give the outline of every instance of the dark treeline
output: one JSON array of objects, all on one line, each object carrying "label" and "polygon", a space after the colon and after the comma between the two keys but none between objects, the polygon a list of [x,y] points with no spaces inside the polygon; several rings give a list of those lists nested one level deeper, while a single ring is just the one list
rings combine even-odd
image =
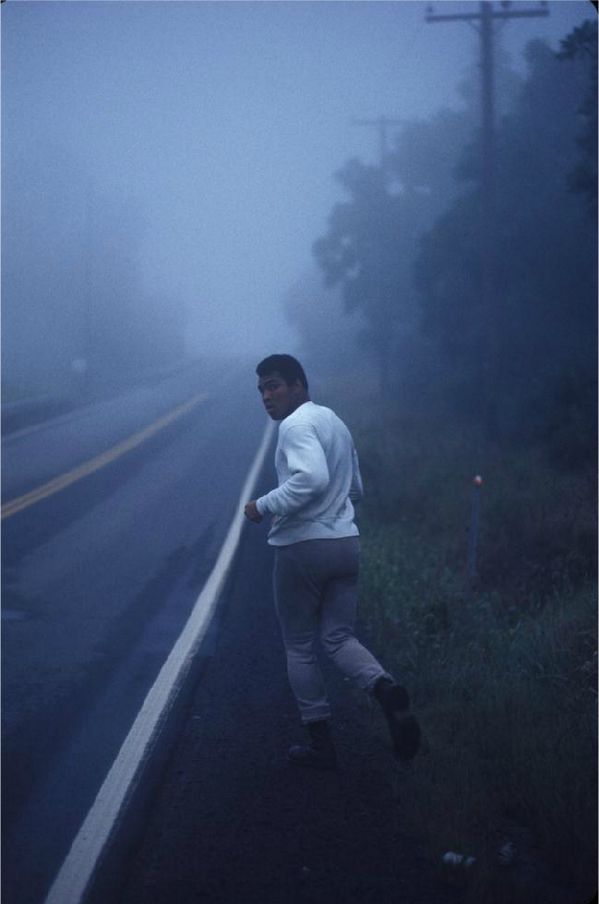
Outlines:
[{"label": "dark treeline", "polygon": [[[479,118],[474,104],[459,112],[446,110],[428,120],[403,124],[384,169],[351,160],[335,175],[349,197],[332,210],[326,234],[315,242],[314,252],[328,287],[338,287],[347,313],[358,312],[362,326],[356,339],[378,365],[383,393],[417,404],[422,390],[457,416],[482,424],[494,440],[544,442],[556,462],[575,468],[594,458],[596,445],[596,361],[597,25],[588,21],[565,38],[557,54],[541,41],[531,42],[526,49],[527,77],[498,79],[508,93],[501,96],[496,132],[496,186],[492,235],[492,292],[483,304],[481,264],[481,172]],[[295,305],[292,314],[303,330],[307,349],[311,343],[315,323]],[[346,343],[340,354],[357,355]],[[464,96],[474,96],[473,84]],[[329,331],[329,346],[336,341]]]},{"label": "dark treeline", "polygon": [[44,392],[93,394],[132,379],[138,373],[178,362],[183,354],[186,317],[184,305],[174,298],[165,298],[145,285],[140,265],[140,252],[146,225],[142,206],[132,197],[122,196],[116,189],[100,188],[72,153],[57,145],[17,147],[9,143],[3,154],[3,219],[7,225],[2,234],[3,266],[2,270],[3,392],[7,398]]}]

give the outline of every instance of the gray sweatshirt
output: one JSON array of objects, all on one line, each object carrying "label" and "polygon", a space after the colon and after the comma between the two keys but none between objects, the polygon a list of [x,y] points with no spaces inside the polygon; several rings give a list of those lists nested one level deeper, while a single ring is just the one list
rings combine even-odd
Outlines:
[{"label": "gray sweatshirt", "polygon": [[274,515],[268,537],[269,545],[281,546],[312,539],[340,538],[359,535],[358,529],[354,522],[354,508],[352,504],[362,498],[363,491],[357,456],[351,435],[345,424],[331,409],[307,401],[280,422],[275,461],[279,486],[256,501],[260,515]]}]

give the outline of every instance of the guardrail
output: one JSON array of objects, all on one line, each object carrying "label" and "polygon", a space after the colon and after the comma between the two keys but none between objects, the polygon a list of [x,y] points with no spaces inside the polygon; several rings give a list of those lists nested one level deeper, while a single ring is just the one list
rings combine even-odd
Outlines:
[{"label": "guardrail", "polygon": [[0,407],[0,424],[2,433],[7,434],[39,422],[65,413],[75,407],[73,401],[65,397],[49,396],[41,396],[35,398],[9,403],[3,403]]}]

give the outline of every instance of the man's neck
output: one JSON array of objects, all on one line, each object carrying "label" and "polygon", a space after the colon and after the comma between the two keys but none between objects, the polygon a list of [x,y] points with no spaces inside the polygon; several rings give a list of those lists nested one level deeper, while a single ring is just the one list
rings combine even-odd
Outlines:
[{"label": "man's neck", "polygon": [[300,407],[307,402],[311,401],[310,397],[307,394],[306,397],[299,400],[290,411],[289,410],[286,416],[287,417],[295,411]]}]

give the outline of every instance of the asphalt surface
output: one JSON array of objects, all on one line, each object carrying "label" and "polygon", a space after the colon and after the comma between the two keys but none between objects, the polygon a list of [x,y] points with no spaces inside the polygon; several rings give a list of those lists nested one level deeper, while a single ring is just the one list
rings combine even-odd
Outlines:
[{"label": "asphalt surface", "polygon": [[[191,374],[74,412],[3,440],[3,503],[105,450],[205,389],[209,398],[129,452],[64,489],[4,519],[2,525],[2,900],[8,904],[40,904],[52,881],[150,687],[180,633],[214,563],[239,502],[239,494],[263,433],[265,417],[259,406],[251,369],[247,373]],[[45,463],[36,473],[32,462]]]},{"label": "asphalt surface", "polygon": [[[334,772],[307,772],[286,762],[287,747],[303,735],[286,676],[284,654],[274,613],[271,586],[272,552],[266,543],[266,525],[246,525],[234,569],[219,610],[215,645],[197,686],[156,793],[150,799],[142,820],[144,827],[122,876],[118,904],[209,904],[305,902],[309,904],[447,904],[461,900],[458,890],[443,885],[433,866],[426,861],[402,821],[401,784],[410,781],[410,769],[399,775],[391,754],[383,720],[334,668],[324,664],[335,716],[333,727],[341,766]],[[265,468],[262,490],[271,487],[273,475]]]}]

